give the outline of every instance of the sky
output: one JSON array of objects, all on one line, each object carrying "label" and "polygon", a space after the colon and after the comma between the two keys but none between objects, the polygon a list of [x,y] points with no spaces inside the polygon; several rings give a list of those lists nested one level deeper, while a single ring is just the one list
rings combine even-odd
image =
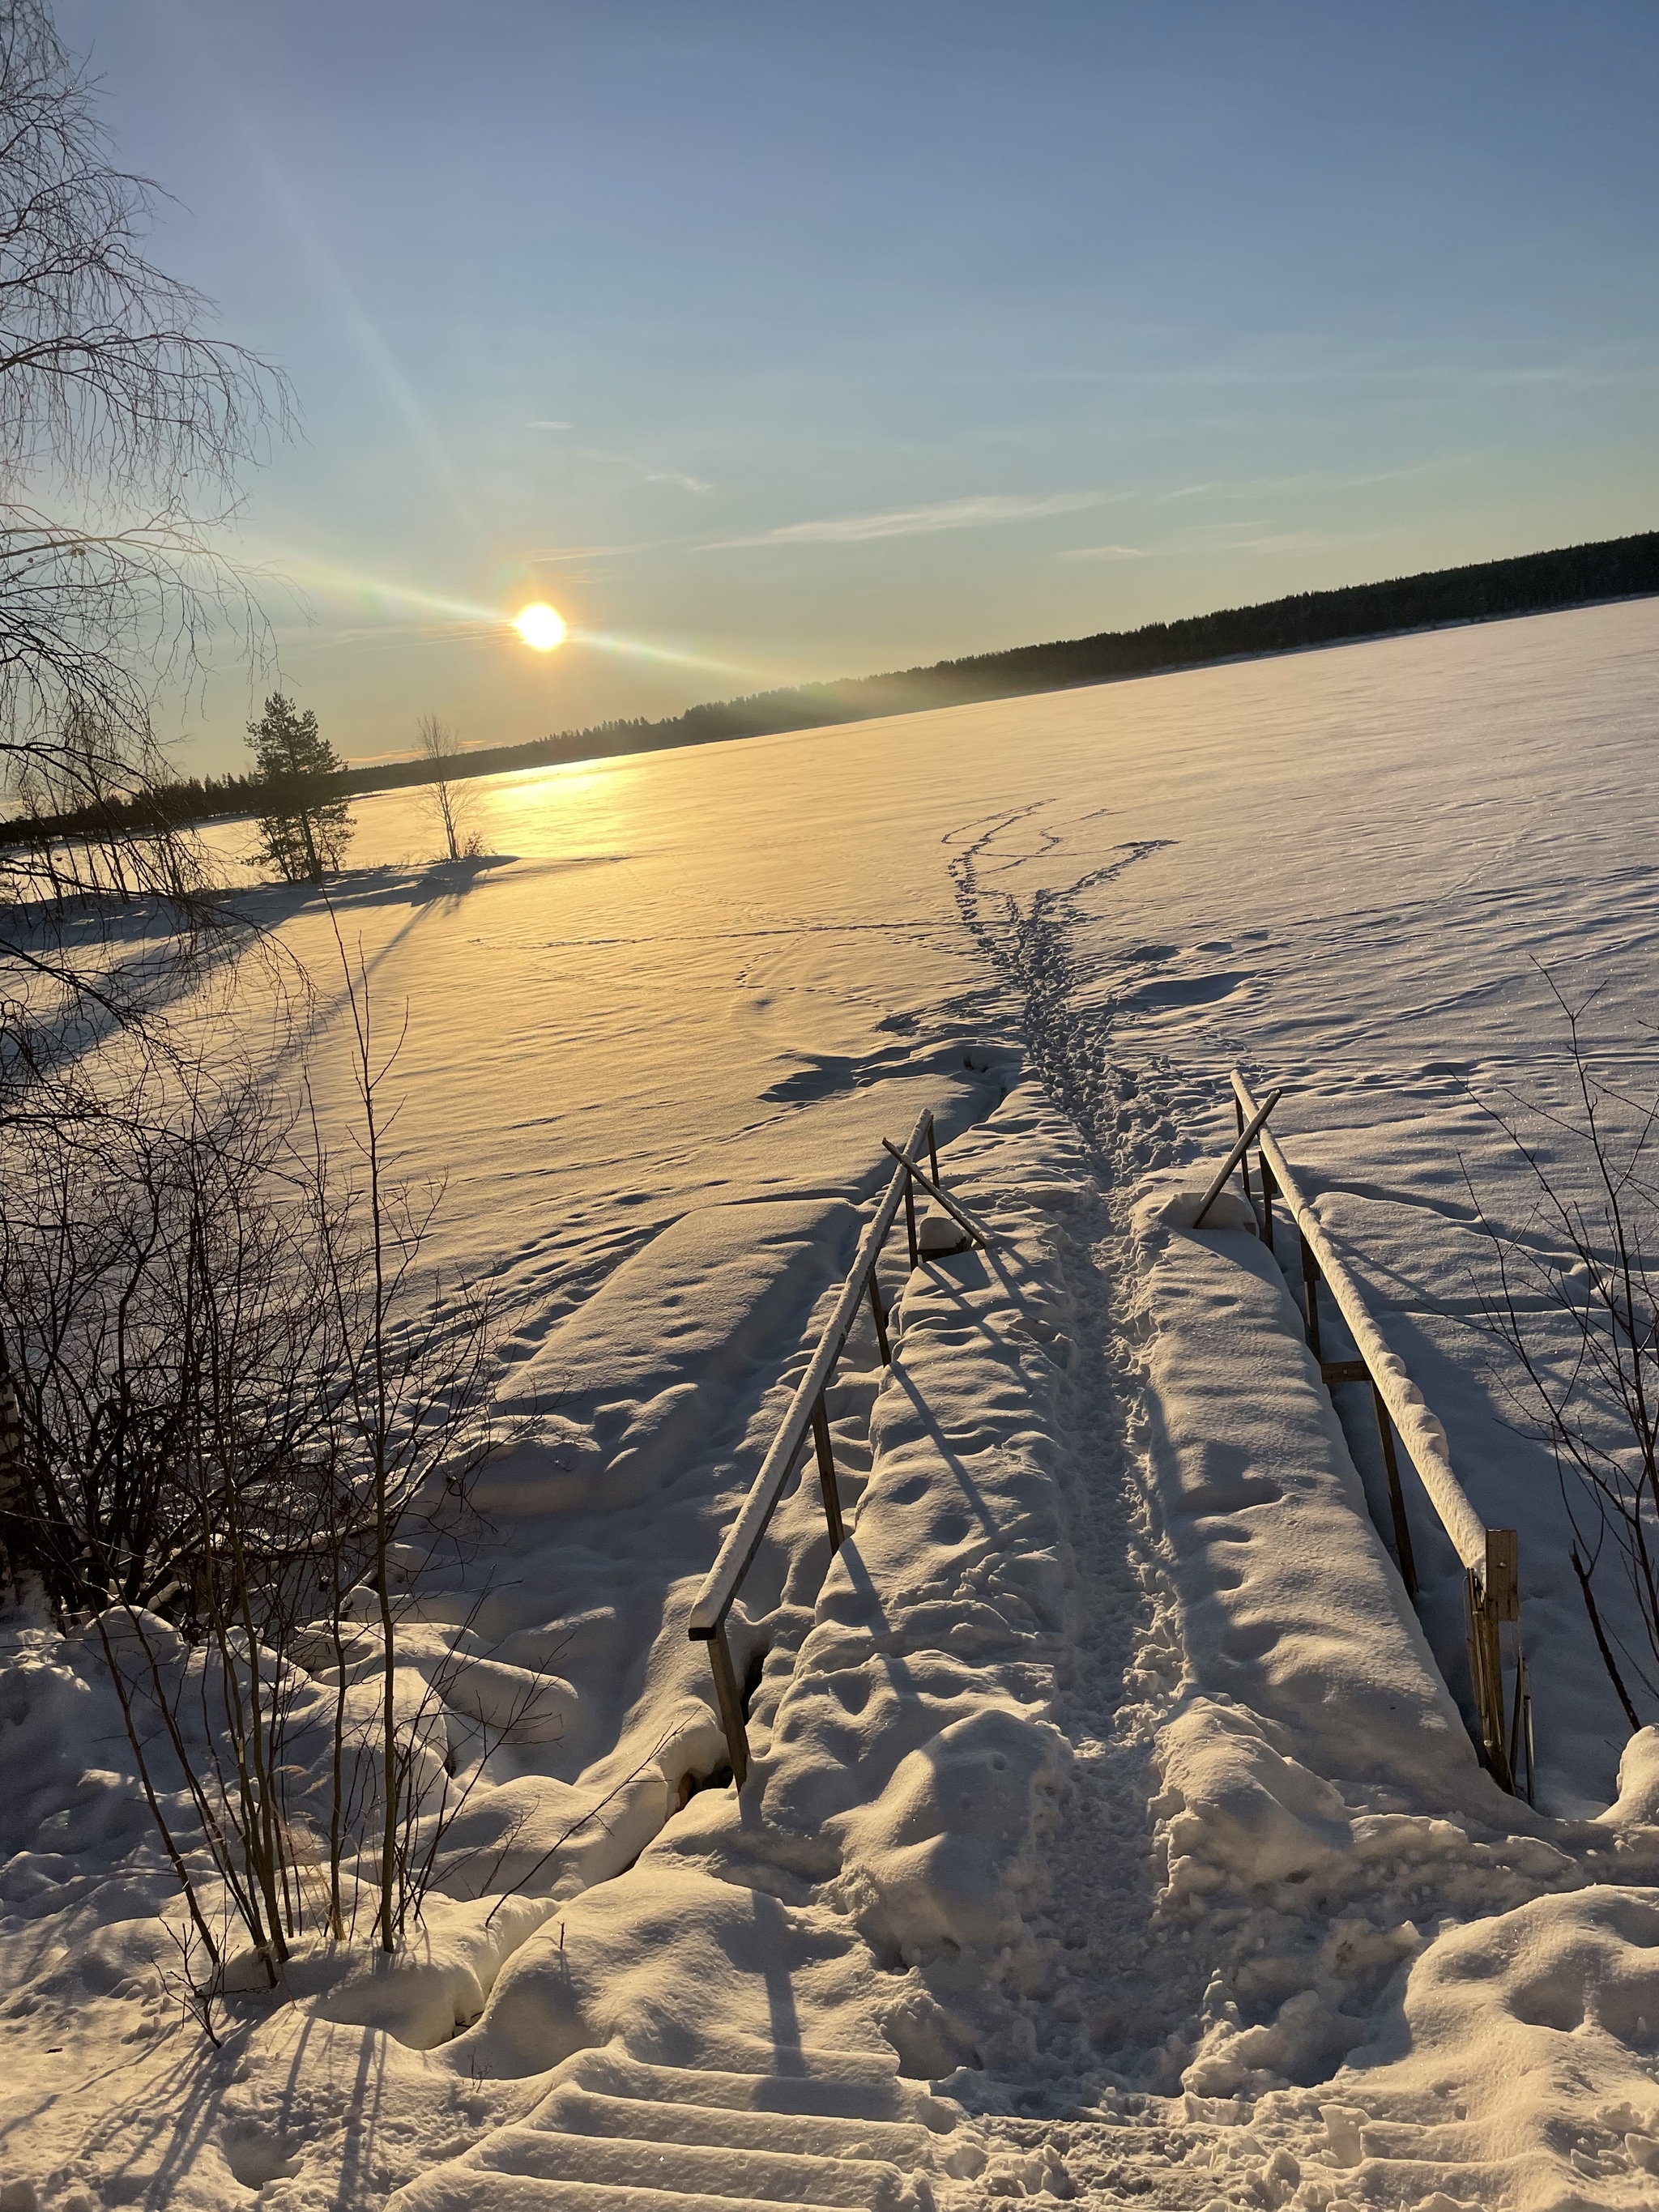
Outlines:
[{"label": "sky", "polygon": [[[251,476],[233,550],[258,570],[277,659],[254,669],[226,649],[205,690],[173,718],[188,769],[240,767],[249,703],[280,682],[354,761],[406,755],[423,713],[482,746],[798,681],[863,673],[1658,526],[1659,15],[1649,0],[1437,0],[1364,9],[1263,0],[58,0],[60,30],[89,61],[122,161],[167,188],[152,257],[217,301],[220,329],[283,365],[298,396],[301,429]],[[538,600],[564,616],[566,644],[534,653],[510,617]]]}]

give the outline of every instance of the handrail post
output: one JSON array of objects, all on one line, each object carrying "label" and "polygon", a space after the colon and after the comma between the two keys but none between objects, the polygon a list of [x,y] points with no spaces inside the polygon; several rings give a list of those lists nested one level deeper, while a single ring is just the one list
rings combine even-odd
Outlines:
[{"label": "handrail post", "polygon": [[743,1706],[728,1644],[726,1622],[722,1620],[708,1643],[720,1718],[726,1741],[735,1786],[740,1789],[749,1773],[749,1749]]},{"label": "handrail post", "polygon": [[811,1419],[822,1494],[832,1553],[839,1550],[844,1539],[844,1534],[829,1421],[822,1392],[814,1403]]},{"label": "handrail post", "polygon": [[1395,1447],[1391,1420],[1379,1389],[1372,1379],[1371,1391],[1386,1474],[1397,1559],[1407,1595],[1414,1601],[1419,1592],[1413,1551]]},{"label": "handrail post", "polygon": [[983,1246],[992,1240],[984,1226],[890,1140],[884,1137],[883,1146],[907,1174],[907,1193],[916,1185],[963,1230],[972,1244]]},{"label": "handrail post", "polygon": [[1316,1359],[1322,1359],[1321,1328],[1317,1301],[1318,1264],[1304,1235],[1301,1241],[1301,1259],[1305,1295],[1307,1340]]},{"label": "handrail post", "polygon": [[937,1149],[935,1124],[931,1111],[928,1119],[927,1137],[932,1176],[935,1185],[940,1182],[940,1176]]},{"label": "handrail post", "polygon": [[890,1367],[891,1357],[887,1325],[887,1316],[882,1306],[878,1275],[878,1254],[872,1259],[868,1279],[868,1290],[881,1363]]},{"label": "handrail post", "polygon": [[1269,1163],[1264,1151],[1259,1152],[1258,1160],[1262,1191],[1262,1219],[1264,1241],[1270,1254],[1275,1250],[1273,1207],[1273,1198],[1275,1188]]},{"label": "handrail post", "polygon": [[904,1182],[903,1200],[906,1221],[910,1269],[914,1272],[921,1264],[914,1196],[914,1180],[907,1163]]},{"label": "handrail post", "polygon": [[[1470,1669],[1486,1762],[1496,1782],[1510,1794],[1516,1794],[1509,1753],[1508,1731],[1504,1707],[1499,1620],[1509,1616],[1503,1610],[1503,1591],[1495,1585],[1490,1563],[1485,1583],[1476,1569],[1466,1568],[1466,1598]],[[1508,1538],[1513,1557],[1514,1531],[1489,1531],[1489,1538]]]}]

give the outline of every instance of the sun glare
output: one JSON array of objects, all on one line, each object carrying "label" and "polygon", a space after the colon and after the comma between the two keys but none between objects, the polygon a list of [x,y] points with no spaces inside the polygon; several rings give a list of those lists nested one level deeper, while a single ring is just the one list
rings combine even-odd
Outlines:
[{"label": "sun glare", "polygon": [[566,635],[566,624],[556,609],[544,602],[525,606],[514,619],[514,624],[525,643],[538,652],[550,652],[561,645]]}]

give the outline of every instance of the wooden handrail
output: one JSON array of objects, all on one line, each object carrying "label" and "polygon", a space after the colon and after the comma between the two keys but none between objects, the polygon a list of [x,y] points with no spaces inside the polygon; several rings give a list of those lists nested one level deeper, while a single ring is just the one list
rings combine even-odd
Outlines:
[{"label": "wooden handrail", "polygon": [[[1425,1489],[1464,1565],[1485,1575],[1487,1533],[1452,1469],[1444,1431],[1378,1329],[1346,1266],[1301,1190],[1276,1139],[1264,1127],[1259,1145],[1298,1231],[1316,1259],[1321,1273],[1352,1335],[1358,1352],[1382,1396]],[[1253,1115],[1256,1106],[1243,1074],[1235,1071],[1232,1085],[1247,1115]]]},{"label": "wooden handrail", "polygon": [[860,1243],[853,1265],[829,1323],[743,1505],[704,1582],[687,1624],[690,1639],[708,1643],[720,1711],[736,1782],[741,1785],[748,1767],[746,1727],[726,1633],[726,1618],[811,1432],[814,1436],[832,1549],[840,1548],[842,1520],[823,1397],[866,1291],[870,1296],[883,1364],[890,1360],[886,1326],[875,1270],[900,1206],[910,1199],[912,1170],[924,1144],[933,1158],[933,1112],[923,1109],[884,1196]]},{"label": "wooden handrail", "polygon": [[[1275,1186],[1301,1237],[1310,1344],[1320,1357],[1316,1289],[1322,1279],[1343,1316],[1359,1355],[1359,1362],[1320,1363],[1326,1382],[1366,1378],[1371,1384],[1388,1473],[1402,1572],[1414,1596],[1415,1576],[1389,1423],[1398,1431],[1423,1487],[1465,1570],[1470,1673],[1487,1764],[1502,1786],[1513,1793],[1524,1723],[1528,1782],[1531,1795],[1530,1698],[1527,1690],[1524,1657],[1516,1648],[1515,1710],[1512,1719],[1505,1717],[1498,1623],[1519,1621],[1518,1547],[1515,1531],[1486,1528],[1453,1470],[1444,1429],[1408,1376],[1404,1363],[1389,1346],[1340,1255],[1302,1191],[1277,1140],[1264,1125],[1257,1131],[1264,1212],[1271,1243],[1271,1205]],[[1242,1122],[1261,1112],[1241,1070],[1233,1070],[1231,1080]]]}]

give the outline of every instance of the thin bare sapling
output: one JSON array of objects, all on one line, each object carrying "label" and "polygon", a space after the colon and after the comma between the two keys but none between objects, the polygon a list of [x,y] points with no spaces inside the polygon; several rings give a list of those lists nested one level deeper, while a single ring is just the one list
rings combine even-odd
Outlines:
[{"label": "thin bare sapling", "polygon": [[[406,1524],[460,1515],[467,1472],[482,1446],[489,1318],[486,1301],[420,1266],[437,1194],[411,1199],[386,1173],[381,1067],[368,1064],[367,1115],[347,1171],[326,1153],[312,1113],[289,1114],[252,1080],[212,1084],[100,1125],[96,1174],[84,1141],[56,1125],[13,1127],[3,1138],[10,1188],[27,1195],[7,1212],[0,1240],[0,1303],[20,1360],[21,1492],[5,1531],[9,1554],[42,1585],[60,1620],[89,1623],[114,1678],[142,1785],[206,1959],[216,1971],[225,1936],[202,1900],[207,1875],[275,1983],[296,1936],[348,1933],[365,1850],[373,1857],[377,1911],[389,1893],[394,1937],[419,1911],[409,1800],[429,1776],[429,1719],[398,1720],[389,1554]],[[359,1637],[365,1601],[382,1615],[382,1660],[370,1711],[350,1687],[347,1647]],[[360,971],[349,979],[364,1048],[374,1053],[373,1016]]]},{"label": "thin bare sapling", "polygon": [[1493,1254],[1492,1282],[1479,1287],[1486,1326],[1511,1357],[1507,1388],[1522,1426],[1553,1453],[1571,1530],[1570,1558],[1598,1652],[1632,1731],[1659,1715],[1659,1185],[1656,1184],[1659,1097],[1642,1095],[1597,1067],[1583,1024],[1597,992],[1571,1003],[1548,973],[1544,975],[1566,1028],[1569,1103],[1560,1107],[1514,1097],[1506,1106],[1480,1102],[1529,1170],[1535,1212],[1518,1230],[1507,1231],[1490,1219],[1465,1170],[1477,1218]]}]

